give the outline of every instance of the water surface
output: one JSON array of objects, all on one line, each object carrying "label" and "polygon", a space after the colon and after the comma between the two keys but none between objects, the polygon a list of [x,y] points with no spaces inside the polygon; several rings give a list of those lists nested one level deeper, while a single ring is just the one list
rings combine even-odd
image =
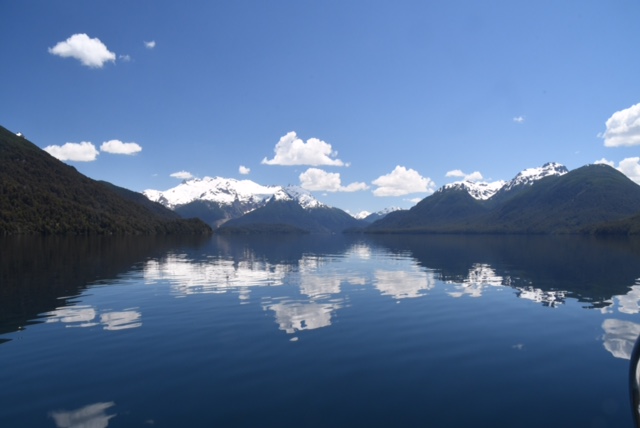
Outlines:
[{"label": "water surface", "polygon": [[629,387],[630,356],[640,329],[640,241],[575,237],[494,237],[434,236],[373,237],[307,236],[303,237],[211,238],[6,238],[0,244],[0,427],[101,427],[186,426],[195,427],[456,426],[528,427],[551,426],[617,427],[634,426]]}]

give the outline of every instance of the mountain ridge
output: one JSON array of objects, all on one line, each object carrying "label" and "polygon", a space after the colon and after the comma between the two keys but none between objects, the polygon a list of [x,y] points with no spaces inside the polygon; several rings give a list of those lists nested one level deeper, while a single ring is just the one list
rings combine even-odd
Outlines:
[{"label": "mountain ridge", "polygon": [[198,219],[186,220],[162,206],[142,199],[142,195],[105,182],[95,181],[78,172],[75,168],[58,160],[22,136],[16,135],[0,125],[0,235],[25,234],[77,234],[82,235],[105,234],[126,234],[210,233],[211,229]]}]

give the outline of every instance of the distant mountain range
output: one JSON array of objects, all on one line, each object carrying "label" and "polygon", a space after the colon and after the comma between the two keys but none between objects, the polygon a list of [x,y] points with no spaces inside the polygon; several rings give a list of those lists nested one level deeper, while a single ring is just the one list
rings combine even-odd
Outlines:
[{"label": "distant mountain range", "polygon": [[208,233],[212,230],[204,221],[221,233],[339,233],[344,232],[385,233],[454,233],[535,234],[584,233],[601,234],[640,234],[640,186],[615,169],[606,165],[589,165],[570,171],[558,163],[548,163],[539,168],[526,169],[507,182],[499,181],[491,183],[463,181],[446,185],[408,210],[392,208],[374,214],[364,213],[355,217],[339,209],[324,205],[301,187],[263,186],[251,181],[220,178],[191,179],[168,191],[148,190],[141,194],[106,183],[92,180],[42,150],[21,136],[0,127],[0,235],[37,233],[48,234],[122,234]]},{"label": "distant mountain range", "polygon": [[186,180],[176,187],[164,192],[149,190],[143,192],[150,200],[159,202],[183,215],[187,214],[197,216],[217,228],[219,233],[265,233],[269,232],[288,233],[338,233],[348,228],[365,226],[367,222],[356,219],[344,211],[321,203],[306,190],[296,186],[263,186],[249,180],[239,180],[216,177],[206,177],[202,179]]},{"label": "distant mountain range", "polygon": [[74,168],[56,159],[23,137],[15,134],[0,126],[0,235],[25,234],[71,234],[80,235],[103,234],[125,234],[129,235],[183,233],[211,233],[211,228],[198,219],[184,220],[179,215],[159,204],[151,202],[141,194],[106,183],[93,180],[81,174]]},{"label": "distant mountain range", "polygon": [[409,210],[392,208],[376,213],[362,213],[352,216],[337,208],[329,207],[319,202],[307,191],[299,187],[263,186],[248,180],[225,179],[220,177],[188,180],[176,187],[164,192],[149,190],[143,194],[183,215],[196,216],[206,221],[221,233],[337,233],[344,232],[385,233],[496,233],[500,234],[617,233],[640,233],[640,187],[618,171],[605,165],[589,165],[570,172],[565,166],[557,163],[548,163],[540,167],[525,169],[509,181],[484,182],[462,181],[445,185]]},{"label": "distant mountain range", "polygon": [[487,191],[488,186],[479,186],[465,182],[445,186],[409,210],[391,213],[384,218],[363,229],[367,233],[491,233],[546,234],[569,233],[637,233],[640,215],[640,187],[619,171],[606,165],[588,165],[569,172],[560,164],[547,164],[542,167],[525,170],[510,181]]}]

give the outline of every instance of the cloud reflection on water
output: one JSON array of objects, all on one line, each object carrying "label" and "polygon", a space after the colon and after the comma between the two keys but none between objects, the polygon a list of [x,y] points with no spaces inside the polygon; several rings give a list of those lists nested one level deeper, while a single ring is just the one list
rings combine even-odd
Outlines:
[{"label": "cloud reflection on water", "polygon": [[70,307],[62,307],[45,314],[47,316],[46,323],[64,323],[68,327],[90,327],[102,325],[104,330],[111,330],[111,331],[128,329],[140,327],[142,325],[141,318],[141,313],[133,308],[122,311],[111,311],[103,312],[98,317],[98,311],[90,305],[79,305]]},{"label": "cloud reflection on water", "polygon": [[51,412],[50,415],[54,420],[57,428],[106,428],[109,424],[109,420],[118,415],[116,414],[108,414],[105,412],[116,404],[113,402],[101,402],[94,403],[72,411],[59,411]]}]

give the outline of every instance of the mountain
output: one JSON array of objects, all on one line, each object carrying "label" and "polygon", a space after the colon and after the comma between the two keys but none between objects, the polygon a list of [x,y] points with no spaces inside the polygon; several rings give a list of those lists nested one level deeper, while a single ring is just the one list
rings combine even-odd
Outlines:
[{"label": "mountain", "polygon": [[160,205],[149,202],[141,195],[108,183],[95,181],[81,174],[74,168],[56,159],[26,139],[0,126],[0,235],[23,234],[127,234],[210,233],[211,229],[199,220],[184,220],[174,213]]},{"label": "mountain", "polygon": [[180,185],[166,191],[146,190],[142,193],[152,201],[160,203],[166,207],[171,209],[183,217],[198,217],[213,227],[217,227],[228,220],[239,217],[257,208],[264,206],[268,199],[282,188],[278,186],[262,186],[250,180],[239,180],[217,177],[206,177],[202,179],[191,179],[183,181]]},{"label": "mountain", "polygon": [[350,228],[361,227],[367,223],[354,218],[343,210],[324,205],[312,197],[310,193],[300,187],[290,186],[285,188],[281,188],[268,199],[265,205],[250,212],[238,218],[229,220],[218,229],[216,233],[264,233],[268,232],[291,233],[338,233]]},{"label": "mountain", "polygon": [[389,207],[382,210],[372,213],[365,211],[358,213],[353,217],[359,220],[363,220],[368,223],[372,223],[383,218],[390,213],[401,210],[401,208],[397,207]]},{"label": "mountain", "polygon": [[446,186],[420,202],[410,210],[394,213],[366,228],[367,233],[528,233],[543,234],[584,232],[596,224],[612,222],[640,213],[640,187],[619,171],[606,165],[590,165],[568,172],[560,164],[547,164],[541,168],[528,169],[519,174],[487,199],[474,197],[462,186]]}]

